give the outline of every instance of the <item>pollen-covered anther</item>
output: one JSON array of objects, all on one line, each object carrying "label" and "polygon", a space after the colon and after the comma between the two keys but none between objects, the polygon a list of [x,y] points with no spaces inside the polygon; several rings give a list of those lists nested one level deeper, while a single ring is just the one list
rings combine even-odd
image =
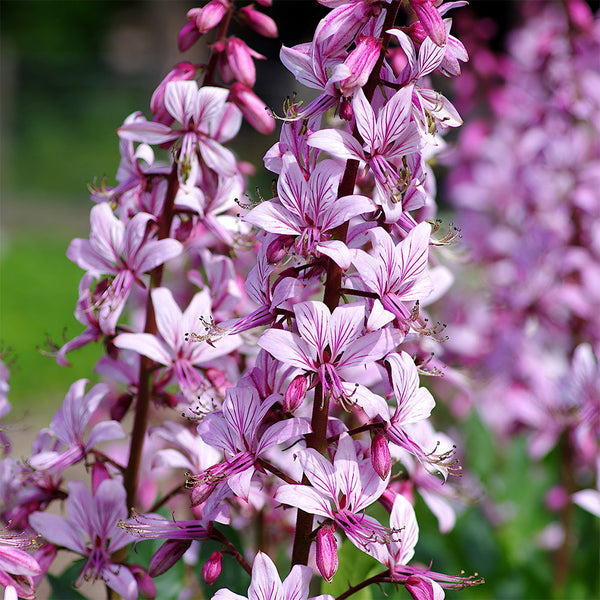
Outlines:
[{"label": "pollen-covered anther", "polygon": [[429,357],[425,358],[422,362],[416,364],[419,374],[430,376],[434,376],[443,377],[445,374],[443,370],[436,366],[429,368],[427,367],[433,359],[435,355],[432,351]]},{"label": "pollen-covered anther", "polygon": [[273,110],[269,110],[270,115],[275,119],[286,122],[294,121],[299,120],[302,118],[298,109],[302,106],[303,102],[296,100],[296,93],[294,92],[291,98],[287,96],[283,103],[283,117],[276,114]]},{"label": "pollen-covered anther", "polygon": [[461,229],[453,225],[453,223],[449,223],[446,233],[439,239],[434,238],[433,235],[441,229],[442,222],[441,218],[434,221],[428,221],[432,226],[432,237],[430,243],[434,246],[446,246],[456,244],[462,238]]}]

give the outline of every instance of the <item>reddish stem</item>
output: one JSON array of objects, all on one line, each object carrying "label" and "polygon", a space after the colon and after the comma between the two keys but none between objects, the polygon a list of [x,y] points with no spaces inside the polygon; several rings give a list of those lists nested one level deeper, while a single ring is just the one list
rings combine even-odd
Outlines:
[{"label": "reddish stem", "polygon": [[[150,401],[152,390],[151,377],[154,365],[153,361],[145,356],[141,356],[140,362],[134,420],[131,437],[129,457],[124,476],[124,484],[127,494],[127,504],[129,508],[133,508],[135,504],[143,445],[147,428]],[[169,178],[163,212],[159,225],[158,239],[166,239],[169,235],[173,214],[174,201],[179,186],[177,168],[177,163],[175,159]],[[161,265],[152,271],[149,284],[146,305],[146,312],[145,333],[156,334],[157,330],[155,316],[151,296],[151,291],[162,284],[163,266]]]}]

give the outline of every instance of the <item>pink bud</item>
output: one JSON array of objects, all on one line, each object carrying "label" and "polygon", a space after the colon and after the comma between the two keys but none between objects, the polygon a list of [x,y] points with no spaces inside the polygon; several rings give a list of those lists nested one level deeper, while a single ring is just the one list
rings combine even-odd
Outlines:
[{"label": "pink bud", "polygon": [[254,9],[254,5],[243,6],[238,12],[239,18],[260,35],[269,38],[278,38],[278,31],[277,26],[274,20],[266,15]]},{"label": "pink bud", "polygon": [[180,52],[184,52],[192,46],[201,36],[201,34],[198,29],[194,21],[190,21],[185,25],[183,26],[178,35],[177,45]]},{"label": "pink bud", "polygon": [[156,577],[164,573],[174,565],[180,559],[190,546],[192,540],[172,540],[166,540],[153,556],[148,567],[148,574],[152,577]]},{"label": "pink bud", "polygon": [[391,469],[391,457],[387,441],[385,437],[382,433],[378,433],[372,437],[371,452],[371,462],[375,471],[383,481],[387,478]]},{"label": "pink bud", "polygon": [[368,37],[364,37],[359,40],[354,49],[350,53],[344,63],[344,67],[351,74],[340,81],[340,90],[344,97],[352,96],[358,88],[362,88],[366,84],[371,73],[379,57],[381,47],[381,43],[378,38]]},{"label": "pink bud", "polygon": [[287,256],[289,247],[293,244],[294,240],[293,236],[279,236],[271,242],[267,248],[266,255],[268,264],[278,264]]},{"label": "pink bud", "polygon": [[250,49],[245,42],[238,38],[234,37],[230,37],[226,43],[225,49],[227,60],[236,80],[242,84],[249,88],[253,87],[256,81],[256,72],[253,58],[264,58],[264,56]]},{"label": "pink bud", "polygon": [[549,489],[545,497],[545,505],[551,510],[557,512],[565,508],[570,503],[570,499],[569,495],[564,487],[559,485],[556,485]]},{"label": "pink bud", "polygon": [[566,5],[568,16],[571,23],[583,31],[590,31],[594,23],[594,15],[589,5],[583,0],[567,0]]},{"label": "pink bud", "polygon": [[202,35],[215,27],[221,22],[229,7],[229,2],[226,0],[212,0],[200,9],[193,9],[195,18],[196,26]]},{"label": "pink bud", "polygon": [[92,466],[92,491],[95,493],[101,483],[105,480],[110,479],[110,475],[106,466],[106,463],[97,460]]},{"label": "pink bud", "polygon": [[243,115],[252,127],[254,127],[259,133],[268,134],[274,130],[275,126],[274,118],[270,115],[263,101],[258,98],[252,91],[240,83],[235,82],[232,86],[228,100],[234,103],[241,111]]},{"label": "pink bud", "polygon": [[154,599],[156,595],[156,587],[153,580],[141,566],[136,564],[130,564],[129,568],[135,578],[138,587],[138,591],[141,597],[150,599]]},{"label": "pink bud", "polygon": [[155,116],[155,121],[159,121],[169,125],[175,120],[170,116],[165,107],[164,100],[166,88],[169,83],[175,81],[183,81],[192,79],[196,71],[194,65],[188,62],[180,62],[175,66],[159,84],[151,97],[150,108]]},{"label": "pink bud", "polygon": [[428,578],[410,575],[405,582],[405,587],[414,600],[443,600],[444,596],[444,592],[440,585]]},{"label": "pink bud", "polygon": [[409,0],[410,5],[422,25],[424,30],[436,45],[441,46],[447,43],[447,33],[445,25],[437,7],[433,4],[432,0]]},{"label": "pink bud", "polygon": [[265,7],[271,7],[272,5],[272,0],[257,0],[258,4]]},{"label": "pink bud", "polygon": [[293,413],[300,407],[305,398],[308,385],[307,378],[303,375],[297,375],[292,381],[285,392],[283,404],[283,411],[287,413]]},{"label": "pink bud", "polygon": [[133,395],[125,393],[119,396],[117,399],[112,405],[110,409],[110,416],[112,420],[121,421],[129,409],[132,403],[133,399]]},{"label": "pink bud", "polygon": [[213,585],[216,581],[220,574],[222,569],[222,554],[219,552],[213,552],[208,561],[203,565],[202,569],[202,573],[204,581],[209,585]]},{"label": "pink bud", "polygon": [[339,110],[339,117],[347,121],[351,121],[354,115],[354,113],[351,102],[346,98],[342,97]]},{"label": "pink bud", "polygon": [[331,582],[338,568],[337,543],[332,530],[327,527],[321,527],[317,533],[316,544],[316,563],[320,573],[326,581]]}]

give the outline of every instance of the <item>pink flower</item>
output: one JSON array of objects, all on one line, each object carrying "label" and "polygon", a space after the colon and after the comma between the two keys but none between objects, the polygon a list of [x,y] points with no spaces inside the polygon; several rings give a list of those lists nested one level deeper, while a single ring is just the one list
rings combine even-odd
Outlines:
[{"label": "pink flower", "polygon": [[375,519],[365,514],[364,509],[376,501],[387,487],[388,479],[382,480],[374,471],[369,460],[358,461],[354,441],[346,432],[340,436],[333,464],[315,450],[308,448],[298,453],[298,459],[311,485],[283,485],[276,492],[275,499],[282,503],[297,507],[306,512],[329,519],[343,530],[350,541],[360,549],[371,554],[374,547],[384,543],[392,537],[392,532],[383,526]]},{"label": "pink flower", "polygon": [[396,214],[397,210],[394,204],[401,208],[404,184],[398,168],[404,156],[419,151],[422,145],[421,138],[414,123],[410,123],[411,89],[401,89],[381,108],[376,116],[371,104],[367,100],[361,88],[355,94],[352,102],[357,128],[363,140],[362,145],[356,138],[346,131],[334,129],[327,129],[315,132],[308,138],[308,144],[342,159],[359,161],[373,172],[378,193],[378,203],[382,205],[389,219]]},{"label": "pink flower", "polygon": [[265,426],[263,420],[273,405],[282,399],[278,393],[261,400],[257,390],[250,382],[243,380],[234,388],[229,388],[221,411],[215,411],[204,417],[198,428],[198,432],[204,442],[223,451],[227,460],[210,467],[194,478],[195,494],[198,503],[200,497],[205,500],[225,484],[237,495],[247,500],[250,493],[250,484],[255,471],[255,461],[279,443],[296,441],[300,436],[310,432],[310,426],[307,420],[298,418],[287,419]]},{"label": "pink flower", "polygon": [[240,596],[224,588],[217,591],[211,600],[334,600],[329,594],[323,594],[309,599],[309,585],[312,575],[311,569],[303,565],[297,565],[293,566],[287,578],[282,582],[273,561],[264,552],[258,552],[254,560],[252,571],[252,580],[249,587],[247,597]]},{"label": "pink flower", "polygon": [[138,596],[138,587],[134,576],[126,565],[113,562],[113,556],[116,551],[130,543],[131,537],[117,525],[119,520],[127,517],[126,494],[122,484],[114,480],[104,480],[92,494],[82,481],[68,482],[69,495],[66,502],[68,519],[51,513],[35,512],[29,517],[30,525],[46,539],[57,546],[67,548],[87,558],[87,562],[82,571],[80,577],[86,579],[102,579],[106,585],[122,596],[125,600],[136,600]]},{"label": "pink flower", "polygon": [[18,597],[27,600],[35,599],[34,577],[42,574],[42,569],[34,557],[22,549],[33,545],[33,539],[20,535],[11,534],[0,531],[0,584],[6,589],[4,598],[8,600],[11,596],[16,599]]},{"label": "pink flower", "polygon": [[72,241],[67,251],[68,258],[97,277],[104,275],[114,276],[94,306],[100,309],[99,320],[106,320],[106,324],[100,328],[104,331],[114,331],[114,326],[120,315],[134,282],[144,286],[140,276],[180,254],[183,248],[179,242],[173,239],[155,240],[151,239],[151,229],[147,226],[155,219],[152,215],[145,213],[138,213],[126,225],[116,217],[107,203],[101,203],[92,208],[90,220],[91,227],[90,240],[76,239]]},{"label": "pink flower", "polygon": [[199,89],[196,81],[170,81],[166,86],[164,102],[167,111],[182,127],[178,129],[172,129],[162,123],[148,121],[139,119],[134,122],[125,124],[118,130],[119,136],[125,139],[153,144],[162,144],[180,140],[181,144],[180,163],[188,165],[197,160],[197,151],[206,165],[214,171],[225,176],[232,176],[236,171],[236,160],[231,151],[222,146],[220,142],[227,141],[237,133],[241,122],[241,114],[237,108],[227,103],[228,91],[222,88],[206,86]]},{"label": "pink flower", "polygon": [[108,385],[102,384],[97,384],[85,395],[85,387],[89,380],[81,379],[74,383],[69,390],[61,407],[52,420],[50,426],[50,431],[62,445],[68,447],[64,452],[46,451],[37,453],[29,460],[29,464],[33,467],[40,470],[61,472],[64,468],[81,460],[96,444],[105,441],[123,438],[125,434],[120,423],[112,420],[98,422],[90,430],[86,441],[84,441],[85,430],[99,404],[109,391]]},{"label": "pink flower", "polygon": [[282,169],[277,186],[278,196],[270,201],[262,202],[245,216],[245,220],[267,231],[281,235],[293,236],[297,239],[294,244],[295,253],[308,259],[312,256],[328,255],[345,270],[350,266],[350,252],[343,242],[336,240],[332,240],[330,232],[335,228],[355,216],[374,209],[372,202],[366,197],[354,194],[338,198],[337,191],[342,173],[342,167],[332,161],[323,161],[318,164],[307,183],[296,160],[289,152],[282,156]]},{"label": "pink flower", "polygon": [[314,373],[313,377],[323,385],[324,392],[347,408],[356,403],[371,417],[388,410],[384,400],[371,392],[364,386],[347,380],[355,377],[354,368],[361,367],[380,359],[394,349],[400,343],[402,336],[397,330],[385,329],[364,333],[365,306],[359,302],[339,306],[331,314],[325,304],[313,300],[295,304],[294,309],[299,335],[282,329],[271,329],[265,332],[257,343],[283,363]]},{"label": "pink flower", "polygon": [[178,307],[169,288],[156,288],[151,293],[155,312],[158,331],[161,338],[148,333],[122,333],[113,340],[116,347],[135,351],[169,368],[166,376],[172,374],[178,383],[183,394],[189,399],[197,398],[198,393],[209,387],[210,383],[196,367],[206,366],[215,359],[229,353],[239,345],[240,341],[237,336],[231,335],[209,345],[206,341],[198,342],[191,342],[185,337],[196,328],[199,317],[203,317],[209,323],[211,319],[211,304],[208,290],[204,290],[195,295],[184,312]]},{"label": "pink flower", "polygon": [[429,239],[431,228],[429,224],[423,222],[412,229],[403,241],[396,245],[391,236],[382,228],[377,227],[369,231],[373,248],[372,253],[357,249],[352,261],[357,269],[359,278],[367,290],[376,293],[385,309],[393,313],[401,323],[406,323],[410,316],[410,309],[403,303],[425,300],[433,290],[432,282],[427,272]]}]

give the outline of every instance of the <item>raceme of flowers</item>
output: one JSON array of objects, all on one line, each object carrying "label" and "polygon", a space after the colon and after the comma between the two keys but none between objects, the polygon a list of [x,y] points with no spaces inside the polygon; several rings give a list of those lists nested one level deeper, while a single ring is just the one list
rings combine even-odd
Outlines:
[{"label": "raceme of flowers", "polygon": [[[481,583],[479,578],[447,575],[410,563],[419,530],[410,501],[414,488],[448,508],[441,529],[452,527],[452,510],[441,496],[439,483],[458,472],[451,442],[427,421],[436,402],[418,378],[425,369],[413,358],[424,337],[438,335],[439,327],[429,325],[423,308],[445,291],[452,275],[435,261],[434,246],[445,243],[435,237],[435,183],[427,160],[443,147],[442,132],[462,122],[450,102],[432,87],[429,74],[457,75],[467,55],[460,41],[449,35],[451,20],[443,15],[464,2],[321,0],[330,12],[319,22],[312,41],[281,50],[281,60],[297,79],[317,91],[317,98],[305,106],[291,99],[284,107],[280,138],[264,156],[264,166],[277,177],[273,198],[243,198],[248,167],[229,147],[244,119],[261,134],[273,131],[276,117],[253,92],[256,52],[227,31],[232,18],[269,37],[277,37],[276,23],[261,10],[270,0],[240,7],[230,0],[215,0],[189,11],[178,41],[181,52],[213,34],[207,63],[180,62],[159,84],[150,101],[151,118],[133,112],[118,130],[121,158],[115,185],[93,188],[89,239],[73,239],[66,256],[84,270],[75,315],[85,330],[58,350],[57,361],[66,366],[71,350],[99,341],[107,351],[95,367],[105,383],[75,382],[49,426],[37,435],[30,459],[21,464],[10,455],[6,433],[6,455],[0,463],[0,511],[8,529],[0,538],[0,578],[10,594],[29,599],[59,550],[67,549],[83,558],[77,583],[99,580],[126,600],[156,595],[153,579],[180,561],[191,563],[200,543],[219,546],[201,568],[204,582],[217,588],[227,554],[252,578],[246,598],[307,599],[312,577],[335,578],[340,543],[351,543],[382,569],[367,581],[351,581],[346,596],[371,584],[402,584],[414,598],[443,598],[445,589]],[[136,563],[136,553],[126,550],[144,539],[165,540],[146,568]],[[370,512],[378,502],[391,514],[381,523]],[[213,598],[241,598],[238,593],[222,587]],[[85,466],[83,479],[73,480],[72,465]],[[291,549],[289,568],[275,565]],[[270,533],[253,543],[257,525]],[[15,543],[34,544],[38,549],[29,553]],[[3,396],[0,416],[11,408]],[[241,535],[230,540],[228,525]],[[55,514],[62,501],[67,516]]]},{"label": "raceme of flowers", "polygon": [[[600,214],[600,20],[585,2],[574,0],[565,3],[523,4],[523,24],[508,37],[507,55],[492,55],[475,33],[472,44],[474,60],[465,74],[466,90],[486,90],[486,96],[462,93],[461,104],[479,114],[465,126],[454,149],[448,187],[473,263],[458,278],[460,283],[444,308],[451,332],[445,359],[471,369],[474,384],[467,394],[482,420],[506,444],[516,432],[526,434],[531,460],[540,461],[554,449],[562,464],[562,474],[552,473],[546,503],[561,519],[544,544],[558,553],[558,572],[568,573],[568,548],[572,546],[571,502],[600,516],[600,495],[598,488],[600,445],[600,324],[599,311],[600,248],[596,228]],[[482,33],[486,28],[470,26],[470,31]]]}]

